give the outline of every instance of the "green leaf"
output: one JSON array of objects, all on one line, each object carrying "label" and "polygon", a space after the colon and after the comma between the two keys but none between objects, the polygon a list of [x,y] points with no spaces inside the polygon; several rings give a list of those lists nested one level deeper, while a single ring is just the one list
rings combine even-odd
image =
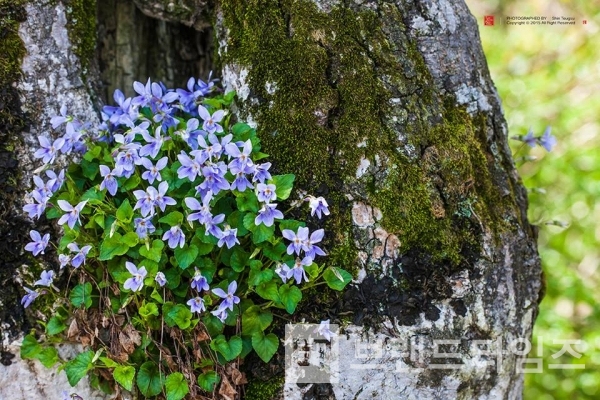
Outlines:
[{"label": "green leaf", "polygon": [[128,232],[128,233],[122,236],[122,242],[131,248],[132,247],[136,246],[139,242],[139,236],[134,232]]},{"label": "green leaf", "polygon": [[152,243],[150,250],[147,249],[146,246],[141,246],[139,250],[140,255],[159,263],[162,256],[162,251],[164,247],[164,242],[159,239],[155,239]]},{"label": "green leaf", "polygon": [[85,308],[89,308],[92,304],[92,297],[91,299],[92,291],[92,287],[91,283],[87,282],[84,284],[79,284],[72,289],[69,297],[70,297],[71,302],[74,306],[78,308],[85,304]]},{"label": "green leaf", "polygon": [[177,211],[173,211],[163,217],[159,219],[159,222],[164,223],[170,226],[173,226],[180,225],[183,219],[183,215],[182,213]]},{"label": "green leaf", "polygon": [[68,229],[66,229],[66,231],[59,243],[59,250],[63,250],[68,247],[66,246],[70,243],[75,242],[79,234],[79,232]]},{"label": "green leaf", "polygon": [[158,316],[159,314],[158,308],[156,304],[152,303],[146,303],[146,304],[139,308],[139,314],[145,319],[149,318],[151,316]]},{"label": "green leaf", "polygon": [[250,254],[246,252],[240,247],[236,246],[233,250],[230,260],[230,264],[233,270],[237,272],[242,272],[245,267],[249,259]]},{"label": "green leaf", "polygon": [[198,249],[198,255],[201,256],[205,255],[210,254],[213,248],[214,248],[214,244],[208,243],[203,243],[198,239],[194,238],[194,244]]},{"label": "green leaf", "polygon": [[163,305],[163,313],[165,316],[165,321],[169,327],[173,327],[176,325],[181,329],[187,329],[191,324],[192,314],[188,307],[181,304],[173,305],[167,303]]},{"label": "green leaf", "polygon": [[66,363],[64,369],[67,375],[68,380],[70,385],[74,386],[86,375],[89,370],[93,368],[93,364],[94,352],[90,350],[79,354],[73,359]]},{"label": "green leaf", "polygon": [[158,302],[158,303],[163,304],[164,302],[164,300],[162,296],[157,290],[155,287],[152,292],[150,297]]},{"label": "green leaf", "polygon": [[29,335],[25,336],[21,345],[20,354],[21,358],[26,359],[33,358],[43,350],[42,346],[39,344],[33,335],[29,334]]},{"label": "green leaf", "polygon": [[93,218],[94,222],[101,228],[104,229],[105,219],[105,214],[103,213],[97,213]]},{"label": "green leaf", "polygon": [[57,316],[52,316],[49,320],[46,326],[46,332],[50,335],[55,335],[63,331],[66,327],[65,323],[64,323],[63,319]]},{"label": "green leaf", "polygon": [[129,246],[123,241],[123,237],[117,232],[115,232],[112,237],[108,237],[103,240],[100,247],[99,261],[105,261],[124,254],[129,250]]},{"label": "green leaf", "polygon": [[268,311],[264,311],[258,306],[250,306],[242,315],[242,335],[249,336],[255,333],[264,331],[268,326],[272,323],[273,317],[272,313]]},{"label": "green leaf", "polygon": [[243,226],[248,230],[253,231],[256,227],[255,223],[254,222],[257,215],[254,213],[248,213],[244,215],[243,222]]},{"label": "green leaf", "polygon": [[189,388],[186,380],[182,373],[177,372],[171,374],[166,378],[165,385],[167,397],[167,400],[180,400],[184,398],[189,391]]},{"label": "green leaf", "polygon": [[83,175],[93,181],[98,173],[99,171],[99,164],[95,162],[91,162],[85,159],[82,159],[80,163],[81,168]]},{"label": "green leaf", "polygon": [[282,285],[279,289],[279,293],[281,300],[285,307],[287,312],[291,314],[295,311],[297,305],[302,298],[302,292],[295,286],[286,285]]},{"label": "green leaf", "polygon": [[164,379],[159,370],[157,365],[153,361],[148,361],[142,364],[137,375],[137,380],[136,378],[137,385],[141,393],[146,397],[156,396],[161,393]]},{"label": "green leaf", "polygon": [[39,353],[35,356],[46,368],[50,368],[59,361],[58,353],[55,347],[46,347]]},{"label": "green leaf", "polygon": [[93,161],[93,159],[98,158],[101,153],[102,149],[102,147],[98,145],[95,145],[88,149],[88,150],[83,157],[85,160],[89,161]]},{"label": "green leaf", "polygon": [[204,390],[208,392],[213,392],[215,385],[219,383],[220,379],[219,375],[214,371],[209,371],[198,376],[197,381],[199,386]]},{"label": "green leaf", "polygon": [[283,220],[279,222],[279,226],[280,230],[288,229],[297,232],[298,228],[301,227],[305,227],[306,224],[304,222],[295,220]]},{"label": "green leaf", "polygon": [[223,324],[218,318],[211,314],[204,316],[202,320],[210,336],[216,336],[221,333],[223,332]]},{"label": "green leaf", "polygon": [[97,191],[99,190],[95,187],[91,187],[93,188],[88,189],[81,197],[79,201],[81,202],[82,201],[87,200],[89,205],[90,204],[102,204],[102,200],[104,199],[105,195],[102,191]]},{"label": "green leaf", "polygon": [[268,227],[263,224],[261,224],[255,228],[254,229],[252,237],[252,241],[256,244],[262,243],[263,242],[269,239],[273,236],[275,228],[275,225]]},{"label": "green leaf", "polygon": [[333,289],[339,291],[343,290],[348,283],[352,280],[352,275],[348,272],[340,268],[334,267],[329,267],[323,274],[323,278],[327,283],[328,286]]},{"label": "green leaf", "polygon": [[248,280],[248,284],[251,286],[256,286],[261,284],[267,282],[271,281],[273,277],[273,272],[271,269],[261,270],[257,270],[251,269]]},{"label": "green leaf", "polygon": [[48,219],[54,219],[58,218],[62,215],[62,211],[57,207],[55,207],[49,206],[51,207],[47,207],[45,212]]},{"label": "green leaf", "polygon": [[197,247],[192,244],[190,246],[186,245],[182,248],[176,247],[174,251],[175,257],[180,268],[184,270],[188,268],[195,260],[197,257],[199,252]]},{"label": "green leaf", "polygon": [[114,368],[113,374],[114,380],[127,390],[130,391],[132,390],[135,374],[135,368],[132,366],[124,366],[120,365]]},{"label": "green leaf", "polygon": [[270,282],[264,283],[257,286],[255,290],[258,295],[265,299],[270,300],[277,302],[281,302],[276,282],[271,281]]},{"label": "green leaf", "polygon": [[259,211],[259,207],[258,200],[256,194],[252,191],[247,190],[236,196],[236,202],[238,210],[244,212],[248,211],[256,213]]},{"label": "green leaf", "polygon": [[239,136],[243,134],[248,131],[252,130],[252,128],[248,125],[244,123],[237,123],[233,125],[232,130],[233,134],[237,136]]},{"label": "green leaf", "polygon": [[116,217],[119,221],[127,223],[131,222],[133,215],[133,208],[132,208],[128,199],[125,199],[121,204],[117,210],[116,213]]},{"label": "green leaf", "polygon": [[273,176],[269,183],[275,184],[276,190],[277,200],[279,201],[287,199],[291,193],[293,186],[295,175],[291,174],[287,174],[285,175],[279,175]]},{"label": "green leaf", "polygon": [[238,336],[233,336],[228,342],[223,334],[219,336],[212,340],[210,346],[212,349],[220,353],[224,357],[226,361],[231,361],[237,357],[241,353],[242,349],[242,339]]},{"label": "green leaf", "polygon": [[133,175],[128,179],[121,185],[120,186],[121,191],[123,192],[127,192],[137,188],[141,182],[141,178],[137,175]]},{"label": "green leaf", "polygon": [[252,335],[252,345],[254,349],[261,359],[267,364],[276,352],[278,348],[279,344],[279,339],[275,334],[271,333],[265,336],[263,332],[258,332]]},{"label": "green leaf", "polygon": [[118,366],[119,366],[119,364],[113,360],[107,357],[99,357],[99,360],[106,366],[110,368],[114,368]]},{"label": "green leaf", "polygon": [[286,246],[283,242],[279,242],[274,246],[269,243],[266,243],[261,246],[264,255],[268,258],[275,261],[280,261],[282,257],[286,250]]}]

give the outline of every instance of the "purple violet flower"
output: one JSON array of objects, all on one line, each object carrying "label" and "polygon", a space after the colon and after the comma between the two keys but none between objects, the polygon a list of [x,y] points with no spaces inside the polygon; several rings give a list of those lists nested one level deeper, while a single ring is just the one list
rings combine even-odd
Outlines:
[{"label": "purple violet flower", "polygon": [[254,188],[252,184],[245,175],[250,174],[254,172],[253,167],[249,166],[245,166],[245,168],[235,173],[236,178],[231,184],[231,190],[237,190],[241,193],[247,189],[252,189]]},{"label": "purple violet flower", "polygon": [[255,165],[255,170],[254,175],[252,181],[255,182],[259,181],[257,182],[263,183],[268,180],[272,178],[271,174],[267,171],[271,166],[271,162],[267,162],[265,163]]},{"label": "purple violet flower", "polygon": [[283,237],[291,241],[287,248],[287,254],[291,254],[295,252],[298,256],[304,247],[304,243],[308,240],[309,229],[305,227],[299,227],[297,233],[293,232],[294,231],[285,228],[282,232]]},{"label": "purple violet flower", "polygon": [[276,200],[277,196],[276,195],[276,186],[273,184],[268,184],[258,183],[257,186],[257,193],[258,201],[263,202],[269,203]]},{"label": "purple violet flower", "polygon": [[532,129],[530,128],[526,135],[520,139],[522,141],[532,148],[536,146],[536,139],[534,136]]},{"label": "purple violet flower", "polygon": [[138,291],[142,288],[144,283],[143,281],[147,274],[145,267],[138,268],[131,262],[127,261],[126,266],[127,270],[132,274],[132,278],[127,279],[124,284],[124,288],[127,289],[134,291],[132,292]]},{"label": "purple violet flower", "polygon": [[328,319],[329,320],[321,321],[319,327],[316,328],[313,333],[317,333],[322,336],[328,341],[331,341],[331,338],[336,335],[335,333],[330,330],[330,320]]},{"label": "purple violet flower", "polygon": [[50,121],[53,129],[57,129],[58,127],[66,122],[70,122],[73,118],[72,117],[67,115],[67,106],[63,104],[60,109],[60,115],[56,116],[53,116]]},{"label": "purple violet flower", "polygon": [[546,149],[546,151],[550,152],[557,142],[556,138],[552,135],[551,134],[551,128],[552,127],[548,126],[539,140],[540,145]]},{"label": "purple violet flower", "polygon": [[219,162],[219,163],[206,166],[202,168],[202,173],[205,178],[203,182],[195,188],[204,195],[208,191],[212,191],[214,195],[218,194],[222,190],[229,190],[230,186],[229,182],[225,179],[225,174],[227,171],[227,167],[223,162]]},{"label": "purple violet flower", "polygon": [[238,304],[240,302],[240,298],[237,296],[235,296],[235,292],[237,289],[237,282],[234,280],[229,284],[227,294],[223,289],[219,288],[212,289],[213,293],[223,299],[224,299],[221,305],[224,308],[229,308],[230,311],[233,311],[234,304]]},{"label": "purple violet flower", "polygon": [[141,165],[148,169],[142,175],[142,179],[147,180],[151,185],[155,179],[159,181],[163,181],[161,176],[160,171],[165,168],[168,162],[168,157],[164,157],[157,161],[156,165],[153,165],[152,161],[146,158],[141,158]]},{"label": "purple violet flower", "polygon": [[198,107],[198,112],[199,116],[203,119],[203,130],[208,133],[223,132],[223,127],[217,123],[221,122],[226,113],[222,110],[218,110],[211,116],[208,110],[204,106],[200,105]]},{"label": "purple violet flower", "polygon": [[155,232],[156,228],[151,221],[151,217],[144,218],[134,218],[134,226],[139,239],[146,239],[149,234]]},{"label": "purple violet flower", "polygon": [[45,286],[49,287],[52,285],[54,277],[54,272],[53,270],[49,270],[47,271],[42,271],[41,273],[40,280],[37,281],[33,284],[36,286]]},{"label": "purple violet flower", "polygon": [[58,174],[58,176],[54,171],[50,170],[46,170],[46,174],[50,179],[54,181],[54,185],[50,188],[53,193],[55,192],[61,188],[65,180],[65,170],[61,169]]},{"label": "purple violet flower", "polygon": [[243,149],[241,152],[237,144],[233,143],[228,143],[225,147],[225,151],[229,156],[235,158],[229,163],[229,168],[232,169],[242,170],[247,165],[253,165],[250,155],[252,151],[252,144],[250,140],[247,140],[243,145]]},{"label": "purple violet flower", "polygon": [[23,211],[27,212],[30,218],[37,218],[41,217],[45,210],[47,206],[48,197],[44,196],[37,191],[32,191],[31,196],[37,203],[26,204],[23,208]]},{"label": "purple violet flower", "polygon": [[326,253],[319,247],[314,245],[315,243],[319,243],[322,239],[324,235],[324,229],[320,229],[313,232],[310,236],[310,238],[307,238],[303,243],[303,248],[305,251],[306,256],[314,259],[316,255],[326,256]]},{"label": "purple violet flower", "polygon": [[165,195],[168,189],[168,182],[161,182],[159,185],[158,190],[155,195],[154,200],[155,203],[164,213],[166,205],[177,205],[176,201],[172,198]]},{"label": "purple violet flower", "polygon": [[151,136],[146,132],[142,132],[142,135],[148,144],[144,145],[140,150],[138,155],[143,156],[150,155],[153,159],[157,156],[166,138],[162,136],[162,127],[157,127],[155,131],[155,135]]},{"label": "purple violet flower", "polygon": [[303,279],[307,282],[309,282],[306,272],[304,268],[305,266],[309,266],[313,263],[313,259],[307,256],[300,260],[300,258],[296,258],[294,265],[287,273],[287,277],[288,279],[293,276],[297,284],[301,283]]},{"label": "purple violet flower", "polygon": [[154,211],[155,200],[158,193],[154,187],[150,186],[145,191],[141,190],[135,190],[133,193],[138,201],[132,210],[140,209],[142,217],[150,216],[154,215],[155,209]]},{"label": "purple violet flower", "polygon": [[60,254],[58,257],[60,263],[60,267],[61,269],[65,267],[71,260],[71,256],[63,254]]},{"label": "purple violet flower", "polygon": [[66,134],[63,136],[64,142],[63,146],[61,148],[62,153],[69,154],[72,150],[76,143],[80,141],[82,134],[80,131],[76,131],[73,124],[66,124]]},{"label": "purple violet flower", "polygon": [[86,204],[87,200],[81,202],[74,207],[70,205],[67,201],[63,200],[58,200],[58,204],[61,209],[66,212],[58,221],[58,225],[63,225],[66,223],[72,230],[75,225],[78,221],[81,225],[80,213]]},{"label": "purple violet flower", "polygon": [[284,284],[287,282],[287,275],[290,270],[290,268],[285,264],[278,264],[277,268],[275,269],[275,273],[281,278]]},{"label": "purple violet flower", "polygon": [[204,161],[197,160],[196,158],[192,159],[182,150],[180,154],[177,157],[181,164],[177,171],[179,179],[188,178],[192,182],[196,180],[196,178],[202,169],[202,164]]},{"label": "purple violet flower", "polygon": [[209,285],[206,278],[202,275],[200,270],[196,267],[195,268],[195,273],[193,277],[192,278],[191,287],[199,292],[203,290],[207,291],[210,290]]},{"label": "purple violet flower", "polygon": [[69,243],[67,246],[72,252],[77,254],[71,259],[71,265],[76,268],[82,265],[85,265],[85,260],[88,254],[92,247],[91,245],[87,245],[80,249],[76,243]]},{"label": "purple violet flower", "polygon": [[185,243],[185,236],[179,225],[176,226],[172,227],[171,226],[170,230],[166,231],[162,238],[163,241],[167,240],[170,248],[174,249],[179,246],[179,247],[183,248]]},{"label": "purple violet flower", "polygon": [[284,217],[282,212],[276,209],[277,205],[275,204],[264,204],[260,210],[255,220],[255,225],[263,224],[268,227],[272,226],[274,222],[274,219],[283,219]]},{"label": "purple violet flower", "polygon": [[27,293],[21,300],[21,304],[26,308],[39,296],[39,293],[30,289],[26,287],[23,287]]},{"label": "purple violet flower", "polygon": [[217,310],[211,311],[211,315],[212,314],[218,318],[223,324],[228,317],[227,308],[225,305],[224,307],[224,303],[221,303]]},{"label": "purple violet flower", "polygon": [[41,253],[44,254],[44,251],[48,244],[50,236],[49,234],[44,234],[43,238],[37,230],[30,231],[30,236],[33,241],[29,243],[25,246],[25,250],[30,251],[36,256]]},{"label": "purple violet flower", "polygon": [[109,167],[104,165],[99,166],[101,176],[105,178],[100,185],[100,190],[106,189],[113,197],[117,193],[118,187],[118,183],[115,177],[119,175],[121,171],[115,170],[111,171]]},{"label": "purple violet flower", "polygon": [[210,221],[212,217],[210,210],[210,202],[212,198],[212,192],[209,190],[202,200],[203,200],[202,205],[196,198],[188,197],[184,199],[186,205],[190,210],[199,212],[192,213],[188,215],[187,220],[191,222],[197,220],[199,223],[204,224]]},{"label": "purple violet flower", "polygon": [[223,233],[222,230],[216,225],[223,222],[225,218],[225,214],[220,214],[218,215],[210,218],[205,224],[205,235],[211,234],[213,236],[219,239],[222,237]]},{"label": "purple violet flower", "polygon": [[163,287],[167,282],[167,280],[164,274],[164,273],[159,271],[156,275],[155,280],[159,285],[161,287]]},{"label": "purple violet flower", "polygon": [[42,149],[38,149],[34,154],[34,158],[42,158],[42,160],[45,164],[52,163],[57,155],[59,150],[63,147],[64,143],[64,138],[59,138],[51,143],[49,139],[43,136],[37,136]]},{"label": "purple violet flower", "polygon": [[200,297],[198,296],[194,298],[189,300],[186,304],[190,306],[190,309],[192,313],[196,312],[199,313],[204,312],[206,309],[204,304],[204,300]]},{"label": "purple violet flower", "polygon": [[320,220],[322,216],[322,213],[326,215],[330,214],[326,200],[322,197],[315,198],[314,196],[309,196],[305,199],[309,201],[309,206],[311,209],[311,216],[315,216],[315,212]]},{"label": "purple violet flower", "polygon": [[226,224],[225,228],[222,233],[217,243],[218,247],[222,247],[225,243],[228,249],[229,249],[233,247],[236,243],[241,244],[236,236],[237,234],[237,228],[232,229],[228,226]]}]

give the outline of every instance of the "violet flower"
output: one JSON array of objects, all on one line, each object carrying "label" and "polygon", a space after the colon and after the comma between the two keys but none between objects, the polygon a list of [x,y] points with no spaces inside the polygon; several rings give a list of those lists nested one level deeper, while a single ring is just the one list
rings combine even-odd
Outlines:
[{"label": "violet flower", "polygon": [[35,230],[30,230],[30,236],[33,241],[29,243],[25,246],[25,250],[31,251],[35,257],[39,254],[44,254],[45,249],[47,246],[49,241],[50,235],[46,234],[42,237],[39,232]]},{"label": "violet flower", "polygon": [[263,202],[269,203],[276,200],[277,196],[276,195],[276,186],[273,184],[268,184],[258,183],[257,186],[257,193],[258,201]]},{"label": "violet flower", "polygon": [[552,135],[551,134],[551,127],[548,126],[545,130],[543,134],[539,139],[540,145],[545,148],[548,152],[550,152],[557,142],[556,138]]},{"label": "violet flower", "polygon": [[34,285],[39,286],[45,286],[49,287],[52,285],[54,277],[54,272],[53,270],[49,270],[47,271],[42,271],[41,274],[40,279],[34,283]]},{"label": "violet flower", "polygon": [[164,274],[164,273],[159,271],[156,275],[155,280],[159,285],[161,287],[163,287],[167,282],[167,280]]},{"label": "violet flower", "polygon": [[171,226],[170,230],[166,231],[162,238],[163,241],[167,240],[170,248],[174,249],[179,246],[179,247],[183,248],[185,243],[185,236],[179,225],[176,226],[172,227]]},{"label": "violet flower", "polygon": [[70,250],[76,254],[71,260],[71,265],[76,268],[77,268],[83,264],[85,265],[85,260],[88,254],[92,247],[91,245],[87,245],[80,249],[76,243],[69,243],[67,246]]},{"label": "violet flower", "polygon": [[309,266],[313,263],[313,259],[307,256],[300,260],[300,258],[296,258],[294,265],[287,273],[287,277],[288,279],[293,276],[297,284],[301,283],[303,279],[307,282],[310,282],[306,274],[304,267]]},{"label": "violet flower", "polygon": [[190,306],[190,309],[192,313],[196,312],[199,313],[204,312],[206,309],[204,304],[204,300],[200,297],[198,296],[194,298],[189,300],[186,304]]},{"label": "violet flower", "polygon": [[143,281],[147,274],[145,267],[138,268],[132,263],[127,261],[126,266],[127,270],[132,274],[132,278],[127,279],[124,284],[124,288],[127,289],[134,291],[132,292],[138,291],[142,288],[144,283]]},{"label": "violet flower", "polygon": [[199,292],[203,290],[207,291],[210,289],[207,280],[204,276],[202,276],[201,272],[196,266],[195,268],[195,273],[193,277],[192,278],[191,287]]},{"label": "violet flower", "polygon": [[283,237],[291,241],[287,248],[287,254],[291,254],[295,252],[298,256],[305,245],[304,244],[308,239],[309,228],[303,227],[299,227],[297,233],[293,232],[294,231],[285,228],[282,232]]},{"label": "violet flower", "polygon": [[237,296],[235,296],[235,292],[237,289],[237,282],[234,280],[229,284],[227,294],[223,289],[219,288],[212,289],[213,293],[223,299],[224,299],[221,304],[224,308],[228,308],[233,312],[233,305],[240,303],[240,298]]},{"label": "violet flower", "polygon": [[26,308],[39,296],[39,293],[30,289],[26,287],[23,287],[27,293],[21,300],[21,304]]},{"label": "violet flower", "polygon": [[52,142],[44,136],[37,136],[42,149],[38,149],[34,154],[34,158],[42,158],[43,163],[47,164],[53,162],[59,150],[63,147],[64,143],[64,138],[59,138]]},{"label": "violet flower", "polygon": [[78,221],[81,225],[80,213],[87,202],[87,200],[81,202],[74,207],[70,205],[67,201],[63,200],[58,200],[58,204],[61,209],[66,212],[58,221],[58,225],[63,225],[66,223],[72,230]]},{"label": "violet flower", "polygon": [[322,197],[315,198],[314,196],[309,196],[305,199],[309,201],[309,206],[311,209],[311,216],[315,216],[315,212],[320,220],[322,216],[322,213],[326,215],[330,214],[326,200]]},{"label": "violet flower", "polygon": [[109,167],[104,165],[99,166],[101,176],[105,178],[100,185],[100,190],[106,189],[112,196],[116,195],[118,188],[118,183],[115,177],[119,175],[121,171],[111,171]]},{"label": "violet flower", "polygon": [[276,209],[277,204],[264,204],[260,210],[257,216],[254,221],[257,226],[262,223],[268,227],[272,226],[274,222],[274,219],[283,219],[284,217],[283,213]]},{"label": "violet flower", "polygon": [[147,238],[148,234],[152,233],[156,230],[155,226],[151,223],[151,217],[144,218],[134,218],[134,226],[139,239],[143,239]]},{"label": "violet flower", "polygon": [[223,132],[223,127],[217,123],[221,122],[226,113],[222,110],[218,110],[211,116],[209,112],[204,106],[200,105],[198,107],[198,112],[199,116],[203,119],[203,129],[208,133]]},{"label": "violet flower", "polygon": [[153,165],[152,161],[146,158],[142,158],[140,161],[142,166],[143,166],[148,170],[142,173],[142,179],[147,180],[151,185],[155,179],[159,181],[163,181],[161,176],[160,171],[165,168],[168,162],[168,157],[164,157],[156,162],[156,165]]},{"label": "violet flower", "polygon": [[228,226],[226,226],[221,235],[217,243],[218,247],[222,247],[225,243],[228,249],[229,249],[233,247],[236,243],[238,244],[240,243],[237,237],[236,238],[237,232],[237,228],[232,229]]}]

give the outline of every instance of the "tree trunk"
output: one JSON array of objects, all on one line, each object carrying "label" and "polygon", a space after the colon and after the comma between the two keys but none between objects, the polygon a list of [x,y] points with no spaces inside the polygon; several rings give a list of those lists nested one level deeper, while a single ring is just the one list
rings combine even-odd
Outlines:
[{"label": "tree trunk", "polygon": [[[0,223],[1,234],[10,238],[0,277],[8,290],[2,304],[16,304],[20,289],[10,283],[33,267],[20,269],[29,222],[13,210],[20,210],[25,187],[33,167],[30,150],[38,145],[34,136],[47,128],[49,118],[65,102],[84,119],[96,119],[93,104],[117,87],[129,88],[132,80],[162,79],[168,84],[184,85],[186,75],[205,76],[210,66],[210,39],[192,30],[205,28],[201,18],[212,12],[223,85],[238,92],[239,117],[256,123],[265,148],[278,172],[296,174],[300,190],[327,198],[332,212],[324,226],[330,238],[328,263],[351,270],[356,280],[340,295],[329,291],[313,292],[294,318],[315,322],[328,318],[341,325],[339,361],[343,367],[338,383],[326,385],[282,385],[283,366],[275,362],[268,368],[253,364],[246,399],[278,398],[301,399],[521,398],[523,377],[515,368],[525,356],[517,354],[515,340],[529,339],[540,299],[541,275],[534,228],[527,223],[527,198],[512,161],[504,118],[481,48],[476,23],[464,3],[441,0],[397,1],[282,0],[274,1],[227,0],[205,9],[205,1],[164,2],[156,0],[135,0],[144,13],[164,21],[147,20],[125,0],[103,1],[99,13],[99,64],[90,48],[89,31],[94,29],[93,0],[50,3],[37,0],[22,6],[0,4],[2,26],[18,27],[22,46],[13,33],[0,39],[16,43],[11,65],[21,65],[22,74],[15,89],[18,70],[2,76],[2,134],[12,139],[0,151],[2,193],[2,210],[9,210]],[[394,358],[388,347],[378,359],[354,357],[355,345],[367,339],[406,344],[419,354]],[[2,313],[5,343],[29,327],[20,308]],[[435,340],[458,340],[460,344],[443,346],[438,352],[458,354],[446,359],[433,357]],[[475,340],[488,341],[504,350],[501,359],[484,354],[488,345],[475,346]],[[386,368],[371,368],[372,363],[383,363]],[[21,96],[21,105],[11,100]]]}]

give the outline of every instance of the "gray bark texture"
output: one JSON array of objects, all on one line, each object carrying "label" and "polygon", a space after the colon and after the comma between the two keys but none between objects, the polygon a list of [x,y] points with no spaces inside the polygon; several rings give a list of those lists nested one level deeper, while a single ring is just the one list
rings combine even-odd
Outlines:
[{"label": "gray bark texture", "polygon": [[[247,399],[521,399],[524,377],[516,368],[524,358],[520,341],[530,339],[543,287],[535,231],[527,219],[527,197],[514,166],[507,140],[508,134],[499,99],[488,72],[475,21],[463,1],[425,0],[170,1],[146,0],[101,2],[97,15],[98,47],[92,57],[84,58],[82,31],[72,19],[76,1],[34,1],[0,4],[1,29],[17,34],[23,51],[8,51],[20,70],[11,74],[2,73],[1,125],[7,140],[0,144],[1,232],[10,246],[2,248],[0,279],[7,292],[1,295],[2,365],[0,369],[0,398],[23,399],[60,398],[60,391],[69,389],[64,374],[45,370],[37,363],[18,359],[18,340],[42,315],[27,315],[19,305],[21,282],[33,280],[33,263],[22,250],[33,223],[20,213],[35,163],[31,155],[38,144],[35,136],[48,133],[49,118],[64,104],[79,118],[95,121],[99,103],[115,88],[130,90],[132,80],[162,80],[168,85],[184,86],[187,76],[205,77],[212,64],[213,34],[224,88],[238,91],[238,118],[255,124],[277,172],[297,174],[298,191],[327,197],[333,215],[322,225],[331,239],[326,243],[331,262],[353,272],[354,280],[342,294],[325,291],[308,294],[294,319],[312,322],[328,319],[341,327],[338,337],[340,373],[336,384],[281,384],[284,373],[282,353],[267,367],[252,359],[246,365],[250,383],[237,391]],[[381,354],[356,358],[356,344],[383,343]],[[102,397],[82,383],[74,390],[87,400]],[[453,341],[437,349],[438,353],[456,353],[450,358],[440,358],[433,343],[440,340]],[[56,255],[49,252],[43,262],[56,268]],[[35,223],[36,229],[54,229],[44,220]]]}]

